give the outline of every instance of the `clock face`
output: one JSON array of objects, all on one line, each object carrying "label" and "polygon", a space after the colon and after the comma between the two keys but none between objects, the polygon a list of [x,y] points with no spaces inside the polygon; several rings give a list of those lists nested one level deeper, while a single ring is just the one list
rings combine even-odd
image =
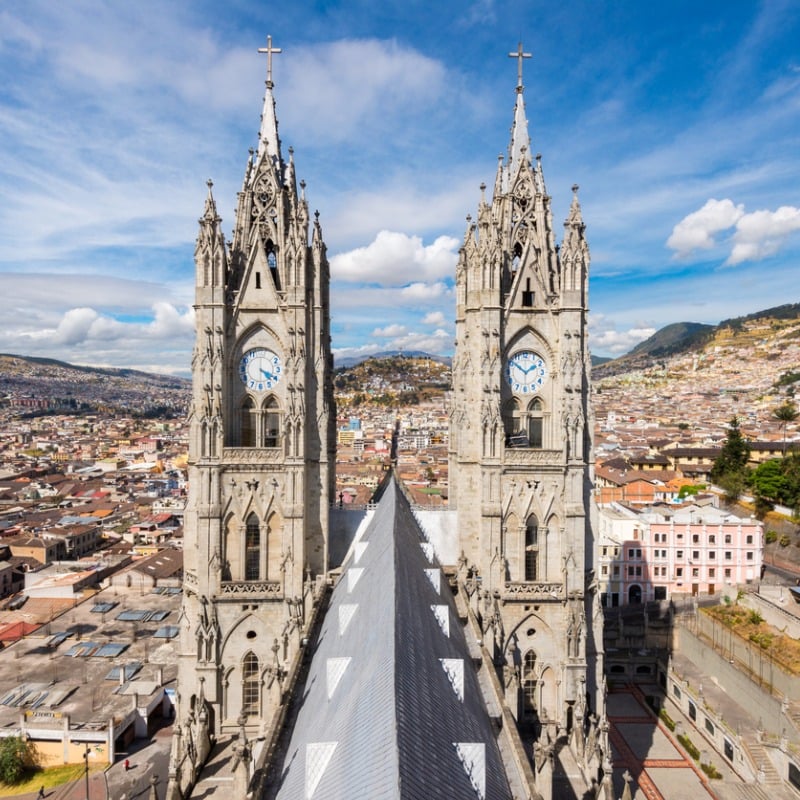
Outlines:
[{"label": "clock face", "polygon": [[280,357],[269,349],[261,348],[256,348],[248,351],[241,357],[239,368],[239,375],[244,384],[250,389],[257,391],[264,391],[275,387],[281,378],[282,369]]},{"label": "clock face", "polygon": [[532,351],[524,350],[516,353],[508,359],[505,372],[506,378],[513,392],[524,394],[531,394],[540,390],[547,378],[547,370],[543,359]]}]

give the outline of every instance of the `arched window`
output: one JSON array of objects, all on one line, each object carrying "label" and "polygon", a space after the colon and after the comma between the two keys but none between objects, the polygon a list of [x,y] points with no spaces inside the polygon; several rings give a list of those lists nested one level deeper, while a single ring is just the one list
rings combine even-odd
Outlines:
[{"label": "arched window", "polygon": [[246,715],[250,716],[259,714],[259,673],[260,671],[258,658],[252,652],[248,652],[244,657],[242,664],[242,712]]},{"label": "arched window", "polygon": [[255,514],[251,514],[247,520],[245,535],[245,581],[252,581],[259,580],[260,576],[261,533],[258,519]]},{"label": "arched window", "polygon": [[242,404],[240,417],[241,437],[241,447],[254,447],[256,444],[256,426],[257,422],[254,402],[252,398],[247,395]]},{"label": "arched window", "polygon": [[535,516],[531,515],[527,520],[525,532],[525,581],[538,581],[539,565],[538,521]]},{"label": "arched window", "polygon": [[513,251],[512,268],[512,272],[516,273],[519,268],[521,262],[522,248],[521,242],[517,241],[514,246]]},{"label": "arched window", "polygon": [[532,448],[542,449],[543,445],[543,404],[541,398],[534,398],[528,406],[528,417],[527,422],[529,445]]},{"label": "arched window", "polygon": [[503,419],[507,445],[513,447],[527,446],[527,442],[519,435],[525,433],[522,427],[520,403],[515,397],[505,404],[504,409]]},{"label": "arched window", "polygon": [[523,659],[521,689],[522,689],[523,713],[524,716],[531,716],[536,714],[537,708],[536,695],[537,683],[535,674],[536,654],[532,649],[525,652]]},{"label": "arched window", "polygon": [[280,414],[278,402],[275,397],[269,397],[264,404],[263,425],[263,441],[265,447],[278,447],[280,435]]},{"label": "arched window", "polygon": [[272,240],[268,240],[265,246],[267,262],[271,276],[277,289],[280,290],[280,283],[277,258],[275,246]]}]

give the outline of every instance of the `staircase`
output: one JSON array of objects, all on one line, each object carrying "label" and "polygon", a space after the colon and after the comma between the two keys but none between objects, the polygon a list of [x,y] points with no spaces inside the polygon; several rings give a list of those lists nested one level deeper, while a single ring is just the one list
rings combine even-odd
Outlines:
[{"label": "staircase", "polygon": [[748,753],[751,760],[759,772],[763,772],[764,777],[763,781],[758,782],[764,786],[783,786],[784,782],[775,768],[764,747],[753,734],[746,734],[741,738],[745,748]]}]

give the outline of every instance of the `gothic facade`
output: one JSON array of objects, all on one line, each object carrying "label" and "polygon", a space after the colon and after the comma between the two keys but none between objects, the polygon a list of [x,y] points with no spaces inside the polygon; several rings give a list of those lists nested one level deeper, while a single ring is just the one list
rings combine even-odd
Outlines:
[{"label": "gothic facade", "polygon": [[599,686],[602,620],[592,580],[593,532],[590,497],[592,481],[592,417],[590,391],[590,358],[587,339],[589,254],[576,185],[561,244],[557,246],[540,155],[531,155],[521,70],[523,54],[520,47],[518,85],[508,158],[500,157],[490,201],[482,190],[476,219],[469,219],[456,273],[456,346],[450,432],[450,501],[457,513],[462,558],[461,575],[505,681],[507,702],[521,724],[530,723],[550,739],[580,728],[591,713],[602,713],[603,698]]},{"label": "gothic facade", "polygon": [[271,74],[272,44],[268,39],[268,75],[257,151],[251,151],[238,197],[232,242],[225,241],[210,184],[196,244],[196,340],[192,360],[193,393],[190,413],[189,494],[185,518],[185,585],[180,627],[177,714],[170,779],[172,796],[193,783],[215,737],[244,730],[249,736],[263,731],[280,703],[282,682],[296,655],[315,597],[316,578],[326,573],[328,517],[335,463],[335,414],[332,403],[329,301],[329,267],[318,217],[310,218],[303,181],[298,188],[292,154],[284,161],[278,131]]}]

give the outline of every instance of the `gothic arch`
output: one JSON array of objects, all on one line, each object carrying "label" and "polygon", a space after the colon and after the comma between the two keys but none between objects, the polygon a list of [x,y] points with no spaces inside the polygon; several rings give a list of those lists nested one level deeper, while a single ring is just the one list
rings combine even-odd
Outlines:
[{"label": "gothic arch", "polygon": [[527,582],[533,582],[542,580],[541,559],[541,547],[539,523],[538,519],[534,514],[530,514],[527,518],[525,524],[523,545],[524,549],[522,562],[523,568],[523,580]]},{"label": "gothic arch", "polygon": [[232,514],[228,514],[223,525],[223,561],[221,575],[223,581],[228,580],[239,579],[243,572],[242,549],[242,526],[240,520]]},{"label": "gothic arch", "polygon": [[558,721],[560,720],[558,701],[558,689],[555,669],[547,665],[542,671],[539,680],[539,688],[538,707],[540,710],[540,718]]},{"label": "gothic arch", "polygon": [[273,512],[268,518],[266,528],[266,561],[265,580],[274,581],[280,580],[281,576],[282,556],[282,541],[283,525],[280,516],[277,512]]},{"label": "gothic arch", "polygon": [[257,428],[257,415],[255,403],[251,396],[246,394],[240,406],[239,415],[239,428],[240,432],[239,445],[243,447],[254,447],[256,444]]},{"label": "gothic arch", "polygon": [[264,400],[261,407],[262,412],[260,416],[261,430],[261,442],[264,447],[279,447],[282,433],[282,412],[279,401],[274,394],[270,394]]},{"label": "gothic arch", "polygon": [[247,517],[245,522],[244,555],[243,563],[244,567],[243,577],[244,581],[257,581],[261,579],[261,562],[263,546],[262,529],[259,518],[255,513],[251,512]]}]

